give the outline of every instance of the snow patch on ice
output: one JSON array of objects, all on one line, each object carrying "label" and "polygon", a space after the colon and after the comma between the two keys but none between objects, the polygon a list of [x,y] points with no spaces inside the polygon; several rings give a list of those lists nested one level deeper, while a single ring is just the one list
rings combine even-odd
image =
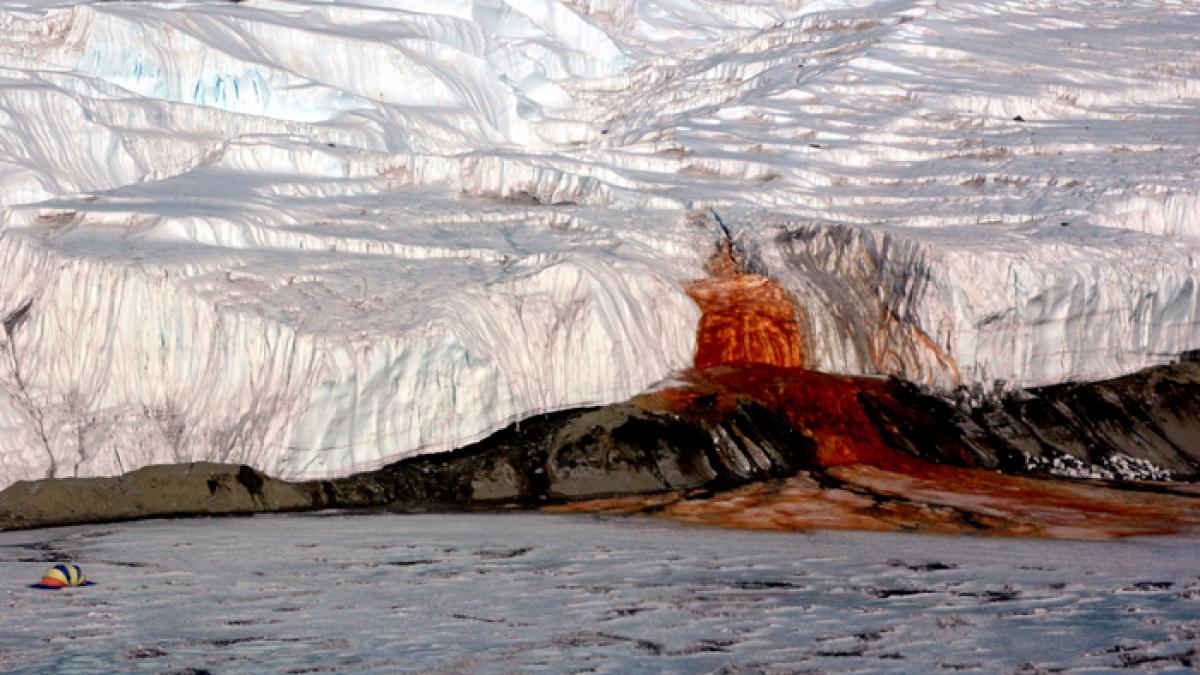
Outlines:
[{"label": "snow patch on ice", "polygon": [[1171,480],[1171,472],[1161,468],[1146,460],[1131,457],[1122,453],[1113,453],[1103,458],[1099,463],[1092,463],[1067,454],[1061,454],[1051,457],[1034,457],[1026,454],[1026,469],[1035,472],[1042,472],[1064,477],[1074,478],[1110,480]]}]

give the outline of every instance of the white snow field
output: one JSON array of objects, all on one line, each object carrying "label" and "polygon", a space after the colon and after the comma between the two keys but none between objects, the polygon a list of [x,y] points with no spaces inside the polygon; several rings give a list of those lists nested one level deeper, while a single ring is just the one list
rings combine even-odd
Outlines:
[{"label": "white snow field", "polygon": [[[164,521],[0,534],[1,670],[53,672],[397,672],[788,672],[1024,672],[1143,670],[1182,672],[1196,665],[1200,618],[1200,539],[1185,537],[1092,543],[860,533],[781,534],[672,526],[648,520],[506,514],[502,515],[380,516],[319,515]],[[54,561],[74,560],[96,586],[58,591],[28,589]]]},{"label": "white snow field", "polygon": [[719,237],[730,232],[752,269],[781,280],[804,309],[809,366],[837,372],[899,375],[938,386],[1048,383],[1119,375],[1200,345],[1200,3],[1162,0],[446,0],[98,2],[0,1],[0,487],[19,479],[114,474],[147,464],[201,459],[249,463],[284,479],[345,474],[411,455],[455,448],[537,412],[625,399],[690,364],[699,313],[683,284],[700,277]]}]

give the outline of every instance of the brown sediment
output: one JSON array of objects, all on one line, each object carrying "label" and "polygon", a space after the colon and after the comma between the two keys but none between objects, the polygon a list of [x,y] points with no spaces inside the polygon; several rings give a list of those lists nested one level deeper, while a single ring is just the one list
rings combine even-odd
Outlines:
[{"label": "brown sediment", "polygon": [[968,449],[942,439],[937,448],[940,464],[927,461],[885,439],[881,433],[890,423],[872,416],[867,404],[908,415],[910,426],[935,428],[946,420],[926,419],[894,398],[891,383],[885,379],[829,375],[804,369],[803,332],[795,317],[803,315],[776,281],[738,271],[727,246],[714,257],[713,278],[694,283],[688,290],[702,310],[694,369],[684,374],[681,385],[637,397],[633,403],[652,412],[685,413],[707,408],[717,415],[748,399],[782,416],[799,432],[815,441],[813,469],[787,479],[756,483],[714,494],[690,495],[678,493],[587,501],[553,507],[558,511],[605,513],[645,513],[689,523],[772,530],[845,529],[1092,539],[1175,532],[1200,525],[1200,494],[1191,489],[1122,485],[1014,476],[979,467]]},{"label": "brown sediment", "polygon": [[[575,504],[560,508],[564,510],[621,513],[647,512],[679,522],[740,528],[795,531],[818,529],[895,531],[914,531],[935,534],[968,534],[1080,539],[1104,539],[1127,536],[1171,534],[1200,525],[1200,500],[1182,495],[1119,490],[1105,486],[989,474],[976,470],[935,470],[921,478],[868,466],[858,465],[833,470],[819,481],[809,473],[774,483],[759,483],[695,500],[678,495],[674,501],[629,499],[602,504]],[[838,487],[827,486],[830,476],[846,481]]]},{"label": "brown sediment", "polygon": [[[771,529],[806,529],[810,528],[912,530],[936,533],[973,533],[1000,536],[1033,536],[1063,538],[1098,539],[1135,535],[1167,534],[1200,524],[1200,502],[1178,495],[1120,490],[1105,486],[1013,476],[947,466],[930,466],[919,476],[862,465],[833,468],[828,475],[845,483],[841,489],[818,488],[802,478],[786,480],[782,486],[767,490],[751,485],[723,496],[710,506],[682,501],[665,510],[663,514],[678,520]],[[743,508],[729,510],[730,500],[735,500]],[[853,494],[855,501],[839,496],[839,492]]]}]

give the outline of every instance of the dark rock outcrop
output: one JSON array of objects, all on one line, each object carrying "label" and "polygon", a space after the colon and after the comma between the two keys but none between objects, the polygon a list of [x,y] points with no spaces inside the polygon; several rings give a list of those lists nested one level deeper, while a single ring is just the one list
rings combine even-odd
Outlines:
[{"label": "dark rock outcrop", "polygon": [[512,504],[527,506],[620,494],[638,494],[698,488],[723,489],[766,478],[789,476],[810,465],[812,442],[762,406],[746,401],[720,416],[711,415],[702,407],[688,416],[649,412],[628,403],[533,417],[456,452],[408,459],[374,471],[334,480],[291,483],[273,479],[247,466],[201,463],[147,467],[116,478],[77,478],[18,482],[0,494],[0,530],[155,517],[230,514],[334,508],[386,507],[396,509],[465,508]]},{"label": "dark rock outcrop", "polygon": [[[1139,476],[1122,474],[1122,470],[1136,473],[1138,467],[1121,467],[1120,456],[1126,456],[1170,472],[1173,480],[1200,481],[1200,362],[1185,361],[1172,365],[1150,368],[1121,378],[1091,383],[1073,383],[1017,391],[998,396],[973,396],[962,390],[953,399],[897,380],[891,383],[891,393],[901,405],[899,409],[875,409],[877,426],[888,431],[888,439],[934,461],[946,461],[946,447],[956,442],[969,450],[979,465],[1014,473],[1037,472],[1058,458],[1074,458],[1116,478]],[[940,421],[935,428],[913,423],[919,410]]]},{"label": "dark rock outcrop", "polygon": [[0,492],[0,530],[134,519],[155,516],[227,515],[272,511],[292,511],[312,508],[317,502],[314,485],[293,484],[271,478],[248,466],[210,463],[148,466],[118,477],[49,479],[34,481],[21,481]]},{"label": "dark rock outcrop", "polygon": [[568,411],[532,418],[454,453],[414,458],[375,471],[323,483],[331,506],[367,506],[389,503],[476,505],[511,503],[534,506],[558,501],[699,488],[722,489],[757,480],[790,475],[812,464],[812,441],[790,427],[782,417],[751,401],[744,401],[719,416],[708,416],[702,406],[683,415],[650,412],[628,403],[581,411]]},{"label": "dark rock outcrop", "polygon": [[[734,391],[703,388],[718,380],[699,375],[675,408],[658,406],[645,398],[598,408],[564,411],[530,418],[455,452],[411,458],[373,471],[335,480],[287,483],[245,466],[201,463],[147,467],[116,478],[59,479],[19,482],[0,493],[0,530],[153,517],[372,507],[405,510],[515,506],[531,507],[611,496],[718,491],[804,472],[821,485],[839,486],[820,454],[860,443],[927,464],[989,469],[1020,474],[1052,473],[1065,456],[1119,479],[1130,478],[1112,458],[1132,458],[1170,471],[1175,480],[1197,480],[1200,470],[1200,363],[1186,361],[1099,383],[1061,385],[988,397],[964,392],[935,392],[898,380],[840,378],[790,369],[766,370],[757,399]],[[836,384],[842,394],[831,403],[819,404],[819,388]],[[768,388],[793,386],[792,398],[768,400]],[[737,371],[726,368],[724,377],[736,381]]]}]

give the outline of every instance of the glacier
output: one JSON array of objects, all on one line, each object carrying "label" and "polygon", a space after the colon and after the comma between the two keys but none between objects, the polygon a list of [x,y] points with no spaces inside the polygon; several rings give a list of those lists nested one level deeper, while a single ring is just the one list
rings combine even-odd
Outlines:
[{"label": "glacier", "polygon": [[723,238],[729,238],[750,270],[779,281],[802,309],[807,367],[838,373],[898,376],[936,387],[1040,385],[1121,375],[1200,347],[1200,5],[1189,0],[1096,3],[1061,0],[454,0],[99,2],[0,0],[0,488],[21,479],[116,474],[149,464],[201,460],[246,463],[288,480],[342,475],[417,454],[453,449],[534,414],[627,399],[691,365],[700,312],[686,292]]}]

